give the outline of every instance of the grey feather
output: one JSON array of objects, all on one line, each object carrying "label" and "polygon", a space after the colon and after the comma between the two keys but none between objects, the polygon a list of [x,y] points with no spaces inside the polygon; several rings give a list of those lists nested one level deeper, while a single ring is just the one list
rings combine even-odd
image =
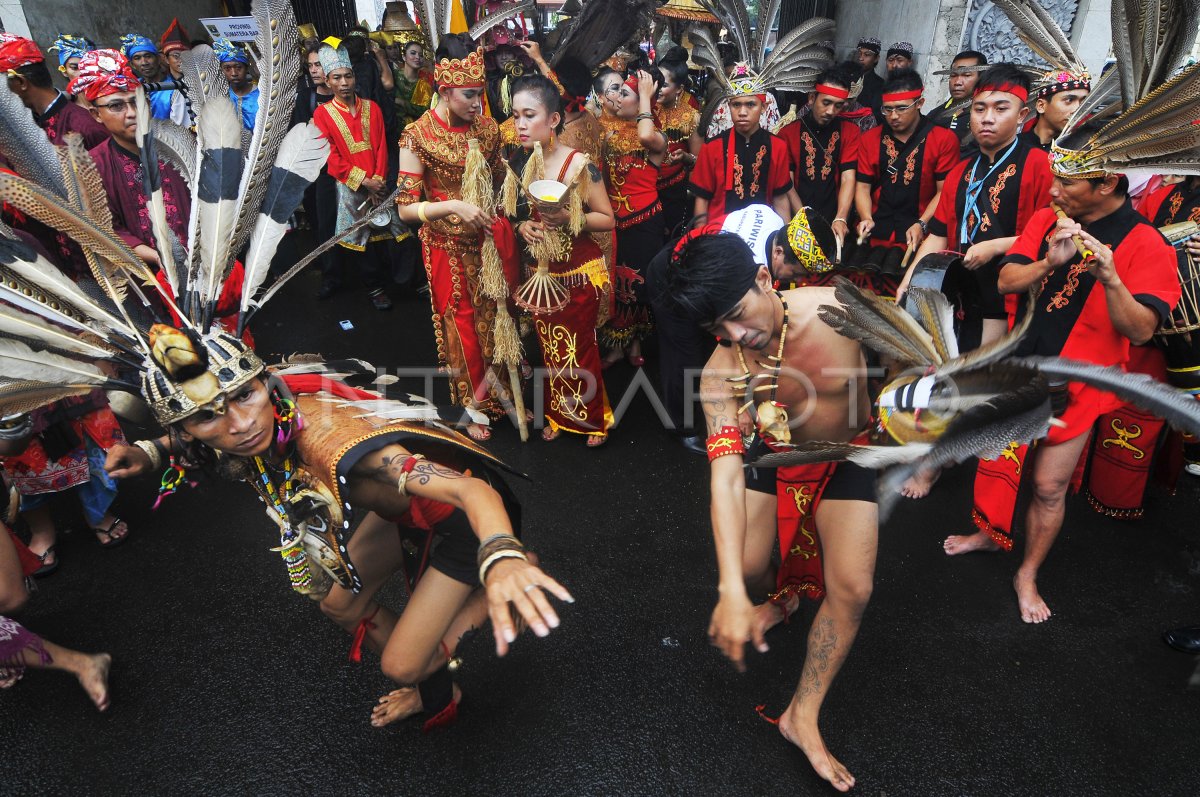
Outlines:
[{"label": "grey feather", "polygon": [[954,309],[942,292],[924,288],[911,288],[908,294],[911,298],[915,309],[914,316],[930,334],[936,349],[944,363],[960,356],[953,325]]},{"label": "grey feather", "polygon": [[932,447],[930,444],[915,443],[899,446],[858,445],[851,443],[838,443],[823,441],[807,441],[784,450],[768,453],[747,464],[747,467],[779,467],[835,461],[850,461],[865,468],[879,469],[913,461],[928,454]]},{"label": "grey feather", "polygon": [[183,52],[183,68],[185,82],[189,89],[189,96],[194,112],[198,115],[208,101],[214,98],[228,99],[229,88],[219,61],[211,47],[201,44]]},{"label": "grey feather", "polygon": [[1145,375],[1127,372],[1118,367],[1108,367],[1060,358],[1027,357],[1014,359],[1016,363],[1035,369],[1045,375],[1082,383],[1114,394],[1123,400],[1165,419],[1174,426],[1195,435],[1200,435],[1200,401],[1185,393]]},{"label": "grey feather", "polygon": [[278,151],[288,131],[288,124],[294,110],[300,66],[297,28],[291,4],[288,0],[255,0],[251,9],[260,33],[257,39],[260,99],[254,128],[247,151],[237,207],[235,226],[229,251],[232,255],[240,252],[252,233],[259,210],[267,190]]},{"label": "grey feather", "polygon": [[860,341],[879,352],[895,358],[908,365],[940,365],[942,361],[938,355],[931,336],[909,315],[894,304],[862,290],[842,276],[834,280],[836,299],[841,303],[840,307],[823,305],[818,309],[821,319],[842,334]]},{"label": "grey feather", "polygon": [[16,173],[64,199],[67,195],[57,155],[45,132],[35,122],[30,112],[13,92],[4,89],[0,94],[0,155],[6,159]]},{"label": "grey feather", "polygon": [[194,185],[197,169],[196,135],[189,130],[169,120],[159,119],[151,119],[151,126],[158,148],[160,158],[174,167],[189,186]]}]

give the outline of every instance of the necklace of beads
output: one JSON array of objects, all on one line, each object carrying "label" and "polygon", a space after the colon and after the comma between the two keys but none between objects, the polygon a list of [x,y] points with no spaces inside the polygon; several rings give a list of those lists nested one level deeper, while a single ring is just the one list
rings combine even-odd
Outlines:
[{"label": "necklace of beads", "polygon": [[295,470],[292,455],[288,454],[281,463],[282,483],[277,487],[271,476],[271,469],[263,458],[258,456],[252,459],[262,485],[262,492],[279,518],[281,530],[281,545],[271,550],[279,551],[285,563],[293,590],[303,592],[313,584],[307,555],[303,546],[302,535],[292,522],[286,503],[293,495]]}]

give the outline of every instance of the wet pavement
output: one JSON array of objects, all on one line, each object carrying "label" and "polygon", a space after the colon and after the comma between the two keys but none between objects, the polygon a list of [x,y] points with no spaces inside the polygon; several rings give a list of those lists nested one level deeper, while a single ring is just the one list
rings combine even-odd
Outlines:
[{"label": "wet pavement", "polygon": [[[769,634],[770,653],[751,654],[749,672],[739,676],[704,639],[715,596],[715,567],[707,511],[707,466],[661,430],[651,404],[639,394],[604,448],[587,451],[578,437],[521,445],[510,427],[498,431],[491,448],[532,479],[512,482],[525,505],[525,539],[577,599],[550,638],[522,637],[503,660],[483,634],[465,645],[460,720],[446,731],[423,736],[415,720],[379,731],[369,726],[370,707],[389,687],[371,653],[358,665],[346,661],[348,638],[311,603],[290,593],[263,510],[246,486],[207,480],[150,513],[154,484],[124,489],[118,507],[134,531],[127,546],[105,551],[80,530],[60,540],[60,572],[43,582],[20,619],[43,636],[72,648],[113,653],[112,708],[98,715],[69,675],[34,672],[0,696],[0,791],[9,794],[298,794],[507,795],[832,794],[755,707],[775,716],[787,704],[799,674],[812,606]],[[1200,777],[1200,690],[1187,688],[1199,662],[1159,642],[1162,628],[1200,621],[1200,480],[1185,481],[1174,498],[1155,488],[1144,520],[1130,523],[1098,516],[1078,497],[1069,502],[1066,525],[1040,581],[1055,616],[1041,627],[1021,624],[1010,583],[1016,555],[944,556],[941,539],[969,527],[970,470],[946,474],[930,498],[902,506],[881,531],[875,591],[853,651],[826,704],[822,723],[829,748],[858,778],[857,794],[880,795],[1198,794]],[[436,359],[426,297],[398,298],[392,313],[377,313],[360,290],[315,303],[316,274],[300,276],[255,324],[260,351],[268,355],[318,351],[330,357],[356,355],[386,368],[425,366]],[[606,375],[615,405],[635,373],[622,363]],[[383,596],[395,608],[404,602],[397,578]],[[61,525],[83,529],[83,520],[66,510]]]}]

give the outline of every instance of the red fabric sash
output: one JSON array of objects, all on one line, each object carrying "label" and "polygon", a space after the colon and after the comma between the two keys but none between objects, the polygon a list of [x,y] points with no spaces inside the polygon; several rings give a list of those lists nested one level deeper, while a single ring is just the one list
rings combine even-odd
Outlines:
[{"label": "red fabric sash", "polygon": [[777,602],[785,602],[792,591],[818,601],[824,594],[823,576],[815,514],[822,494],[838,463],[823,462],[777,468],[777,522],[781,561],[777,579],[777,592],[771,599]]}]

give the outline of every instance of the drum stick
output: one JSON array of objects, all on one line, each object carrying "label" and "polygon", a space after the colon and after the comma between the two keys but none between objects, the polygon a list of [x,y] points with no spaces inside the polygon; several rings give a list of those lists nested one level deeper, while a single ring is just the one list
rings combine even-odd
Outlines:
[{"label": "drum stick", "polygon": [[900,267],[902,271],[906,271],[910,260],[915,253],[916,247],[912,245],[909,245],[906,250],[904,257],[902,259]]},{"label": "drum stick", "polygon": [[[1095,253],[1086,246],[1079,235],[1073,235],[1072,240],[1078,252],[1082,257],[1085,262],[1095,257]],[[1050,206],[1060,220],[1068,218],[1063,210],[1056,204],[1052,202]]]}]

